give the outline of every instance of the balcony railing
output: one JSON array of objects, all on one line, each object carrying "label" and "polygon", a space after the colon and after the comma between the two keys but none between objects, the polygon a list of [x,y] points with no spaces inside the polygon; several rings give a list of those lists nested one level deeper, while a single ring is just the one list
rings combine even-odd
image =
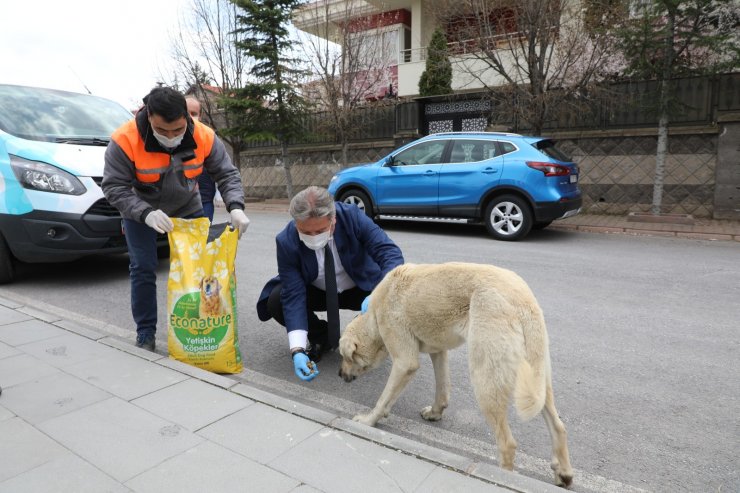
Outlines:
[{"label": "balcony railing", "polygon": [[[479,53],[484,50],[495,50],[509,45],[511,40],[520,38],[524,35],[516,31],[508,33],[490,36],[483,38],[474,38],[447,43],[447,49],[449,54],[453,56]],[[407,63],[425,61],[427,57],[427,47],[400,50],[400,63]],[[557,27],[552,28],[553,33],[557,33]]]}]

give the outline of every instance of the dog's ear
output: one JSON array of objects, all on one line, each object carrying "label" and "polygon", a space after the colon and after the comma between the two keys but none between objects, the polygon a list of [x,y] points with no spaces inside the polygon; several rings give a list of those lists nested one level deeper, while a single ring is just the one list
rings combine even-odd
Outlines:
[{"label": "dog's ear", "polygon": [[199,284],[199,285],[201,289],[203,288],[203,284],[205,280],[205,276],[204,278],[202,278]]},{"label": "dog's ear", "polygon": [[345,343],[344,338],[340,341],[340,353],[342,357],[352,361],[357,346],[355,342],[347,340]]}]

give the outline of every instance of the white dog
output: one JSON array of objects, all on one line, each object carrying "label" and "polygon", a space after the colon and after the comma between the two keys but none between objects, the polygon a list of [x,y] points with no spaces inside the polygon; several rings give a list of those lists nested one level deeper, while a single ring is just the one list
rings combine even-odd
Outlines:
[{"label": "white dog", "polygon": [[502,467],[512,471],[516,446],[507,419],[507,410],[511,395],[522,420],[530,419],[542,411],[552,439],[552,467],[557,485],[569,486],[574,478],[568,451],[566,430],[555,408],[552,388],[548,337],[541,309],[527,284],[513,272],[488,265],[449,263],[433,265],[404,264],[391,271],[373,292],[367,313],[356,317],[347,327],[342,335],[339,346],[342,357],[340,376],[348,382],[368,370],[377,367],[389,354],[392,359],[392,368],[387,384],[373,410],[367,414],[355,416],[354,420],[373,427],[381,417],[387,417],[392,406],[419,367],[419,352],[430,353],[437,383],[434,403],[421,410],[422,418],[432,421],[440,420],[448,403],[450,386],[447,351],[468,341],[470,379],[480,407],[495,435]]}]

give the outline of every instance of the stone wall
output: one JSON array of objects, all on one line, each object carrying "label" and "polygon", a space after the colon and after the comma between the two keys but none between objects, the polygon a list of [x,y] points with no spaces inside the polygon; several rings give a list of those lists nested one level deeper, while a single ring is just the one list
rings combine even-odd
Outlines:
[{"label": "stone wall", "polygon": [[[242,178],[247,198],[266,199],[287,197],[286,174],[279,162],[280,154],[279,147],[252,149],[242,153]],[[339,145],[290,147],[288,160],[295,193],[311,185],[328,186],[331,177],[341,168],[341,149]],[[351,144],[348,150],[348,162],[352,166],[376,161],[396,148],[393,140]]]},{"label": "stone wall", "polygon": [[[735,121],[702,127],[678,127],[670,129],[663,193],[663,213],[690,214],[698,218],[740,219],[740,124]],[[580,166],[580,186],[584,195],[583,212],[620,215],[632,212],[649,212],[651,208],[657,139],[657,128],[613,131],[550,133],[560,142],[559,147]],[[262,199],[287,197],[284,170],[276,165],[279,148],[250,149],[242,154],[243,166],[242,175],[247,196]],[[332,175],[341,168],[341,152],[339,146],[295,146],[289,151],[294,188],[296,192],[310,185],[327,186]],[[386,140],[351,144],[348,159],[351,166],[376,161],[398,146],[396,141]]]},{"label": "stone wall", "polygon": [[[656,157],[657,131],[645,129],[629,133],[584,132],[577,135],[569,134],[554,135],[559,139],[559,147],[580,166],[580,187],[584,196],[583,211],[588,213],[609,214],[625,214],[631,212],[647,212],[651,211]],[[715,177],[717,165],[717,129],[707,128],[683,129],[669,132],[668,153],[666,158],[662,206],[662,213],[690,214],[696,217],[712,217],[714,210]]]}]

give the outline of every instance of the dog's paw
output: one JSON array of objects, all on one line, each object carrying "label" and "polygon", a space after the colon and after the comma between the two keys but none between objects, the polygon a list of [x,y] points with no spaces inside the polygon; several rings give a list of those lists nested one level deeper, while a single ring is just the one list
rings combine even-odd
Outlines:
[{"label": "dog's paw", "polygon": [[555,472],[555,482],[557,486],[565,488],[569,488],[573,481],[573,472],[566,473],[562,472]]},{"label": "dog's paw", "polygon": [[433,412],[432,406],[426,406],[421,410],[421,414],[422,418],[428,421],[439,421],[442,417],[442,412]]},{"label": "dog's paw", "polygon": [[353,421],[369,426],[374,427],[377,421],[378,420],[375,420],[371,414],[359,414],[353,417]]},{"label": "dog's paw", "polygon": [[560,465],[556,460],[550,465],[555,474],[555,483],[557,486],[566,488],[570,487],[573,481],[573,473],[572,469],[566,470],[560,466]]}]

